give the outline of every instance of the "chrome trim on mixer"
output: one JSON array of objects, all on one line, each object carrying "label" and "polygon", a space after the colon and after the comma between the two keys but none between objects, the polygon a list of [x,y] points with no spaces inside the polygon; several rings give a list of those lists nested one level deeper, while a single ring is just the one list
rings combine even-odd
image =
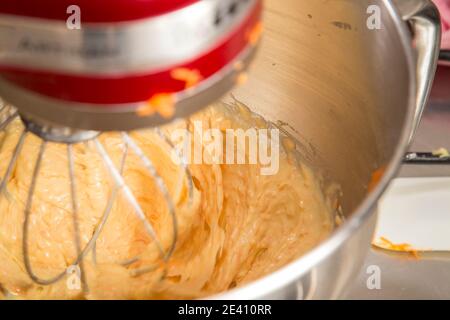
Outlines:
[{"label": "chrome trim on mixer", "polygon": [[233,31],[236,26],[243,22],[258,1],[254,0],[210,0],[198,2],[182,9],[150,19],[111,24],[83,24],[81,30],[69,30],[64,22],[0,14],[0,67],[14,67],[74,74],[91,75],[113,75],[131,73],[153,72],[192,60],[210,50]]}]

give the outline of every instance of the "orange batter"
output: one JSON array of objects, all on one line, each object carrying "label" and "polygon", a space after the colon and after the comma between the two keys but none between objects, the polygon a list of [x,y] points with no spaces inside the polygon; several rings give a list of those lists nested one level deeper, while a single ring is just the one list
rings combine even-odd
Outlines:
[{"label": "orange batter", "polygon": [[[177,247],[167,266],[167,275],[161,280],[164,269],[156,248],[128,203],[120,193],[115,202],[109,219],[96,245],[96,264],[91,253],[86,256],[84,263],[88,292],[71,288],[68,276],[52,286],[36,285],[25,272],[22,248],[22,225],[26,200],[40,140],[32,135],[28,136],[13,173],[7,184],[7,191],[0,198],[0,285],[14,297],[33,299],[68,299],[85,298],[89,299],[188,298],[204,297],[238,286],[272,272],[308,251],[329,235],[332,228],[331,210],[327,205],[317,179],[308,167],[293,160],[289,150],[281,153],[279,172],[275,175],[260,175],[260,165],[212,165],[200,164],[190,165],[194,184],[193,200],[190,205],[183,169],[171,161],[170,149],[160,138],[150,131],[143,131],[132,135],[138,144],[153,161],[164,179],[175,202],[179,228]],[[73,228],[66,145],[49,144],[43,160],[42,167],[37,183],[30,220],[29,247],[33,269],[40,278],[49,278],[68,268],[76,257]],[[114,185],[93,145],[74,145],[79,221],[82,247],[90,239],[101,218]],[[173,236],[171,220],[163,197],[136,155],[129,151],[123,175],[155,229],[165,249],[170,245]],[[215,106],[189,119],[164,129],[170,133],[175,127],[186,126],[194,119],[202,121],[205,127],[224,128],[244,128],[268,126],[262,119],[236,106],[223,107]],[[3,175],[22,129],[21,122],[16,122],[0,135],[0,173]],[[118,167],[122,156],[123,141],[117,133],[102,134],[100,139]],[[158,270],[137,276],[132,271],[142,267],[158,265]],[[124,261],[139,257],[134,263],[123,265]]]}]

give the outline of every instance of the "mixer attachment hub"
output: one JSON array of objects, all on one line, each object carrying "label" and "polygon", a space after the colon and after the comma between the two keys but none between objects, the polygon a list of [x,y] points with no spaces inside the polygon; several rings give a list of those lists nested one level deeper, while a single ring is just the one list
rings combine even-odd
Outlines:
[{"label": "mixer attachment hub", "polygon": [[24,116],[21,115],[20,117],[25,126],[28,131],[38,136],[44,140],[51,142],[71,144],[83,142],[96,138],[101,133],[97,131],[79,130],[68,127],[62,126],[46,125],[42,125],[38,123],[28,119]]}]

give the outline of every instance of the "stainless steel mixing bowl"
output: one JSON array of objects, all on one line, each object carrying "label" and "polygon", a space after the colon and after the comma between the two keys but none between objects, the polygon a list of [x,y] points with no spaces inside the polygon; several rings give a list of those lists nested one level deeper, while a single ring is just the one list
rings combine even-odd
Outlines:
[{"label": "stainless steel mixing bowl", "polygon": [[[233,290],[213,298],[249,299],[258,298],[338,298],[342,296],[349,283],[358,273],[370,245],[376,221],[375,209],[378,199],[396,173],[426,101],[436,65],[440,35],[439,13],[429,0],[303,0],[267,0],[265,15],[265,38],[248,84],[235,91],[234,95],[269,120],[286,122],[294,129],[292,133],[304,145],[304,152],[315,168],[325,168],[330,180],[338,182],[342,187],[343,194],[342,203],[347,221],[334,232],[330,238],[312,251],[278,271],[244,287]],[[367,185],[374,170],[387,166],[382,180],[372,192],[368,192]],[[369,30],[366,20],[378,12],[381,19],[381,29]]]}]

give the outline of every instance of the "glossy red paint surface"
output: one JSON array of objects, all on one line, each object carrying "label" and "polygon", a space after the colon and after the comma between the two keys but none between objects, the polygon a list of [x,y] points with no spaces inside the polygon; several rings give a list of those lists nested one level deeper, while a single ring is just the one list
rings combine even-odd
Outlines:
[{"label": "glossy red paint surface", "polygon": [[109,22],[114,22],[127,21],[151,17],[159,15],[179,9],[199,1],[200,0],[0,0],[0,13],[19,15],[65,21],[70,16],[67,12],[67,8],[72,5],[76,5],[80,7],[82,21],[86,23]]}]

